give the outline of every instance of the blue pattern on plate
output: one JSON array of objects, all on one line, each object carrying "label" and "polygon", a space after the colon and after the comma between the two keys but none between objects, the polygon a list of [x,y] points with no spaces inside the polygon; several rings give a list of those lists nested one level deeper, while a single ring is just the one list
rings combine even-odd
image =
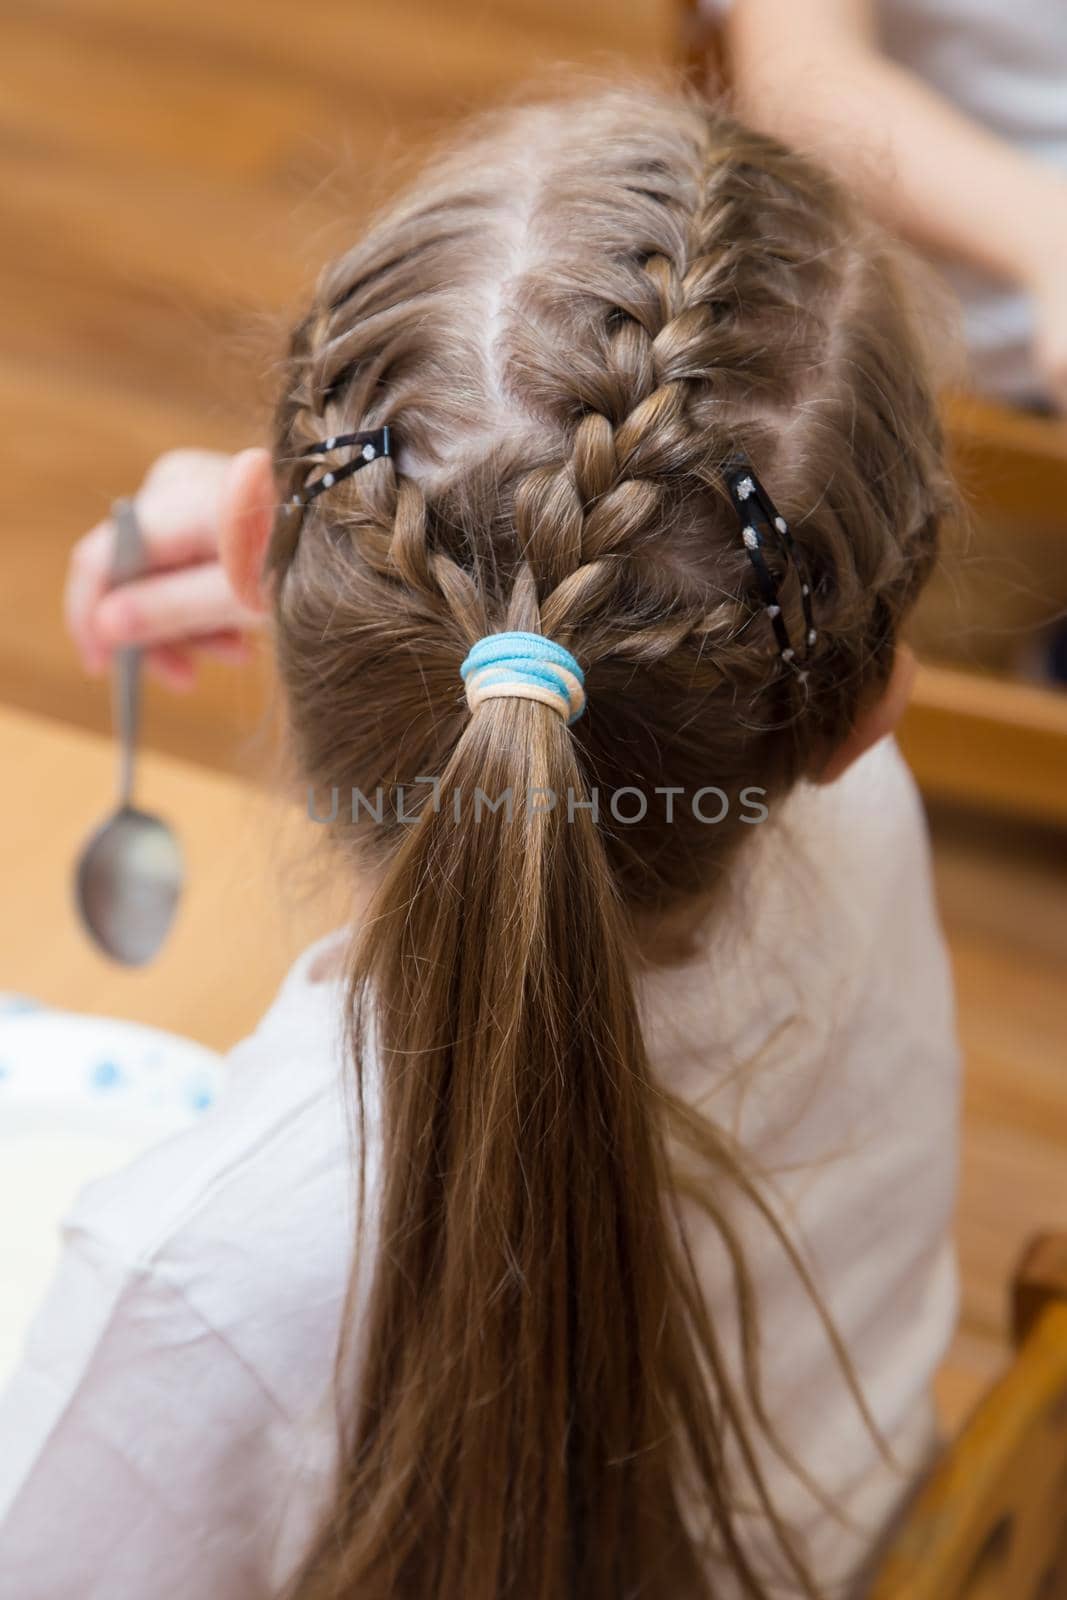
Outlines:
[{"label": "blue pattern on plate", "polygon": [[122,1083],[124,1075],[120,1067],[110,1060],[101,1060],[92,1068],[89,1077],[91,1086],[96,1089],[103,1090],[110,1090]]},{"label": "blue pattern on plate", "polygon": [[13,992],[0,992],[0,1015],[19,1015],[46,1010],[45,1004],[28,996]]},{"label": "blue pattern on plate", "polygon": [[107,1100],[132,1115],[173,1121],[176,1126],[195,1120],[215,1103],[222,1085],[221,1057],[189,1040],[142,1025],[121,1020],[65,1012],[19,994],[0,992],[0,1102],[9,1107],[47,1103],[57,1111]]}]

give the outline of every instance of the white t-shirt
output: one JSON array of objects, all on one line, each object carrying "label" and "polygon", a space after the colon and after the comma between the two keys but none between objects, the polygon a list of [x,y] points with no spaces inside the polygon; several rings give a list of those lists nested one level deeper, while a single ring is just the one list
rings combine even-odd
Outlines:
[{"label": "white t-shirt", "polygon": [[[887,56],[910,69],[971,118],[1035,158],[1067,172],[1067,7],[1062,0],[911,0],[874,0],[880,39]],[[1030,348],[1034,321],[1027,296],[979,269],[959,263],[944,269],[963,304],[975,382],[984,390],[1018,402],[1040,397],[1043,382],[1033,369]],[[708,15],[724,16],[735,0],[701,0]],[[1015,226],[1012,217],[987,217],[990,229]]]},{"label": "white t-shirt", "polygon": [[[265,1600],[292,1571],[329,1496],[335,1450],[329,1384],[350,1261],[354,1170],[341,1087],[340,984],[308,979],[322,940],[298,960],[258,1029],[229,1054],[226,1088],[198,1124],[83,1192],[68,1218],[63,1262],[33,1326],[23,1361],[0,1404],[0,1594],[32,1600],[185,1600],[194,1595]],[[764,1458],[772,1486],[829,1578],[852,1566],[892,1513],[934,1441],[930,1382],[954,1327],[958,1286],[950,1235],[956,1177],[958,1065],[948,964],[935,916],[921,804],[894,743],[885,740],[830,788],[801,787],[751,834],[742,868],[697,960],[643,980],[641,997],[655,1072],[733,1131],[772,1183],[849,1349],[875,1417],[900,1458],[900,1472],[886,1467],[859,1417],[811,1304],[763,1225],[738,1213],[762,1311],[765,1395],[786,1441],[862,1529],[848,1534],[769,1455]],[[709,1223],[687,1211],[685,1227],[728,1347],[735,1303],[730,1269]],[[367,1189],[372,1206],[380,1184],[374,1083],[368,1101]],[[373,1271],[372,1248],[360,1266],[357,1313]]]}]

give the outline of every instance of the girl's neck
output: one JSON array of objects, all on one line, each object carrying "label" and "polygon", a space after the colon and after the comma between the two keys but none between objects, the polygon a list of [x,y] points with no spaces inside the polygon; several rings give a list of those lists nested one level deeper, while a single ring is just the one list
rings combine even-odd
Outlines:
[{"label": "girl's neck", "polygon": [[716,896],[712,890],[667,910],[635,919],[634,926],[638,966],[643,970],[681,965],[696,958],[700,953],[703,931]]}]

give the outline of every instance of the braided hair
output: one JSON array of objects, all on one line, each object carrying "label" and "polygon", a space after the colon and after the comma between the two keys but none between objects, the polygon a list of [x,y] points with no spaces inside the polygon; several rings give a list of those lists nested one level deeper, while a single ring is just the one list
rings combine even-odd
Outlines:
[{"label": "braided hair", "polygon": [[[341,1460],[336,1498],[292,1586],[298,1600],[422,1596],[461,1600],[710,1596],[709,1549],[754,1597],[772,1581],[738,1531],[737,1505],[753,1495],[773,1527],[779,1562],[800,1593],[818,1593],[799,1541],[768,1498],[760,1445],[786,1454],[759,1402],[757,1310],[724,1195],[766,1204],[727,1137],[652,1082],[631,980],[658,917],[710,895],[748,837],[740,796],[755,786],[771,806],[838,744],[887,680],[900,627],[931,568],[948,492],[935,407],[898,260],[889,245],[818,168],[688,93],[615,83],[482,115],[324,273],[291,342],[273,442],[280,503],[270,549],[278,655],[298,768],[308,782],[362,795],[403,790],[402,806],[342,808],[332,824],[339,844],[378,884],[374,913],[353,938],[347,999],[356,1086],[380,1079],[383,1243],[358,1338],[366,1358],[341,1357]],[[819,641],[803,679],[783,665],[761,608],[722,473],[739,449],[758,465],[803,547]],[[582,661],[590,710],[571,729],[537,702],[493,699],[470,714],[458,669],[473,643],[499,628],[547,634]],[[706,1170],[701,1202],[718,1226],[738,1273],[744,1380],[739,1386],[678,1228],[667,1138],[696,1149]],[[293,514],[285,505],[324,469],[321,440],[385,426],[396,446]],[[727,800],[717,826],[680,800],[670,814],[649,799],[711,786]],[[779,552],[774,575],[788,626],[804,627],[798,572]],[[471,807],[473,793],[542,796],[539,805]],[[605,810],[626,789],[644,810]]]}]

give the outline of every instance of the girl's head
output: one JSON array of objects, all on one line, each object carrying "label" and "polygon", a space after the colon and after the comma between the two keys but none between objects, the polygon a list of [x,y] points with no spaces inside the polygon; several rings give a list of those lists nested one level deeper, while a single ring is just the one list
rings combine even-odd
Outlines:
[{"label": "girl's head", "polygon": [[[601,830],[610,870],[628,906],[660,906],[707,883],[739,836],[739,789],[758,784],[774,797],[823,764],[887,683],[900,624],[930,568],[943,492],[939,431],[898,268],[887,246],[822,173],[697,101],[626,87],[485,116],[322,275],[314,302],[295,334],[277,421],[275,457],[282,502],[330,465],[303,453],[331,435],[390,424],[396,453],[342,482],[299,515],[279,513],[268,560],[276,579],[279,657],[302,771],[311,782],[374,794],[379,785],[406,784],[408,813],[421,802],[415,778],[441,772],[463,736],[519,749],[552,723],[529,708],[496,703],[471,723],[457,667],[476,638],[493,628],[536,628],[571,648],[585,667],[590,710],[565,742],[602,798],[632,786],[650,798],[644,819]],[[745,449],[801,540],[815,583],[819,646],[806,684],[781,665],[721,476],[727,457]],[[670,829],[652,791],[666,781],[692,793],[712,782],[732,796],[724,823],[708,827],[678,803]],[[387,855],[406,826],[389,806],[380,829],[361,828],[366,854]],[[786,566],[781,597],[794,634],[802,625],[798,573]]]},{"label": "girl's head", "polygon": [[[691,96],[617,85],[482,117],[327,270],[292,340],[274,433],[276,513],[265,568],[298,765],[318,794],[338,789],[336,837],[379,886],[375,910],[354,940],[349,998],[361,1096],[373,1060],[383,1143],[382,1245],[359,1343],[368,1353],[347,1401],[337,1503],[298,1583],[299,1595],[432,1595],[448,1600],[704,1594],[702,1531],[760,1594],[735,1528],[723,1448],[749,1428],[673,1222],[666,1149],[669,1103],[644,1059],[629,973],[650,921],[710,896],[739,845],[758,836],[746,789],[771,808],[799,779],[833,770],[882,714],[902,624],[931,567],[946,491],[936,414],[899,267],[888,245],[822,171]],[[817,641],[805,679],[781,659],[722,474],[743,450],[790,524],[810,574]],[[571,726],[537,700],[491,699],[470,712],[459,666],[479,637],[504,628],[543,633],[572,651],[584,670],[588,712]],[[294,512],[285,503],[336,461],[308,454],[327,437],[389,425],[393,449]],[[714,1129],[688,1133],[708,1159],[709,1209],[728,1233],[715,1194],[747,1179]],[[804,628],[798,567],[774,557],[782,612],[793,638]],[[248,587],[258,522],[249,517],[230,563]],[[683,1513],[685,1481],[701,1507],[696,1526]]]}]

